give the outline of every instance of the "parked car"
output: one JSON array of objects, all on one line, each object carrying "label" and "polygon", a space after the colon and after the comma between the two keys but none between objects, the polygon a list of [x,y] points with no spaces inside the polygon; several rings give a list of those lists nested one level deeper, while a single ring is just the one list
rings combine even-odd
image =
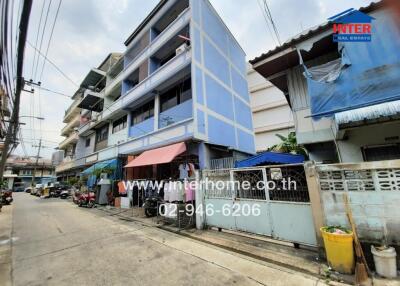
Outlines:
[{"label": "parked car", "polygon": [[43,185],[41,184],[36,184],[35,189],[34,187],[31,191],[31,195],[40,196],[41,196],[42,188],[43,190]]},{"label": "parked car", "polygon": [[25,188],[25,187],[24,183],[20,182],[18,182],[14,183],[14,185],[12,191],[15,192],[24,192]]}]

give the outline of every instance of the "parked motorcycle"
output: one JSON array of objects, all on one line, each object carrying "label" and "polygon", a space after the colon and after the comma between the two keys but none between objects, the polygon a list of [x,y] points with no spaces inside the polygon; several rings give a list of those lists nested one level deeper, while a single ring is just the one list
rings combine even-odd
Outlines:
[{"label": "parked motorcycle", "polygon": [[70,194],[68,190],[62,190],[59,196],[61,199],[66,199],[68,198]]},{"label": "parked motorcycle", "polygon": [[154,196],[153,196],[146,198],[144,204],[143,203],[144,211],[146,217],[153,217],[158,215],[159,213],[159,207],[162,207],[161,202],[162,204],[162,200],[160,196],[156,195]]},{"label": "parked motorcycle", "polygon": [[12,191],[6,190],[1,190],[0,192],[1,194],[0,193],[1,198],[0,196],[1,204],[4,205],[8,205],[12,203],[13,199],[12,195]]},{"label": "parked motorcycle", "polygon": [[90,208],[94,207],[95,203],[95,193],[91,192],[87,193],[84,193],[80,195],[78,202],[78,206],[81,207],[85,206]]}]

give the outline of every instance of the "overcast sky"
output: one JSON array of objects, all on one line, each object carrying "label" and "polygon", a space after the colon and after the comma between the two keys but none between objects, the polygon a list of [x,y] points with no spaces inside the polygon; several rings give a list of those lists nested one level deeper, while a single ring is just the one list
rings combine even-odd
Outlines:
[{"label": "overcast sky", "polygon": [[[78,85],[90,68],[99,65],[109,52],[124,52],[124,47],[123,43],[129,35],[159,1],[157,0],[62,0],[61,6],[47,57],[52,61],[70,78]],[[45,117],[44,121],[33,120],[29,118],[20,119],[27,124],[22,126],[22,135],[28,155],[36,155],[37,149],[31,145],[37,145],[39,137],[44,139],[43,143],[45,147],[41,152],[42,156],[49,158],[57,145],[64,137],[60,137],[60,132],[64,125],[62,121],[65,109],[71,104],[71,98],[42,90],[40,94],[37,89],[34,94],[23,93],[21,101],[21,115],[32,115]],[[247,60],[251,59],[272,48],[277,45],[267,27],[259,5],[260,0],[210,0],[214,7],[243,48],[247,55]],[[268,0],[269,6],[282,41],[284,41],[305,29],[321,24],[329,17],[349,8],[357,8],[368,5],[371,1],[367,0]],[[42,79],[42,87],[68,95],[74,94],[76,86],[68,80],[50,64],[46,63]],[[40,47],[41,29],[36,43],[41,12],[43,6],[42,28],[43,26],[50,0],[34,0],[28,34],[28,41]],[[38,82],[43,65],[43,58],[40,56],[38,66],[34,60],[34,50],[27,44],[25,53],[24,70],[24,78],[29,79],[36,74],[34,80]],[[51,3],[41,49],[44,55],[46,49],[59,0],[52,0]],[[15,1],[14,12],[18,11],[19,1]],[[22,147],[18,146],[16,153],[22,155]],[[39,70],[35,73],[36,64]]]}]

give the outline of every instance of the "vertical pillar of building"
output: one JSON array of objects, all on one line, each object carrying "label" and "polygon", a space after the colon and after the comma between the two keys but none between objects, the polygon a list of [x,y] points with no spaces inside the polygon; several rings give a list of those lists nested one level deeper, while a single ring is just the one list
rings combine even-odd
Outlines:
[{"label": "vertical pillar of building", "polygon": [[158,94],[156,94],[154,102],[154,130],[158,130],[159,126],[159,122],[160,104],[160,95]]},{"label": "vertical pillar of building", "polygon": [[206,143],[202,142],[200,143],[199,144],[198,156],[199,158],[199,164],[200,170],[207,169],[211,168],[210,167],[210,156],[208,147]]},{"label": "vertical pillar of building", "polygon": [[127,137],[125,138],[129,138],[130,136],[130,129],[132,122],[132,115],[131,111],[128,111],[127,116],[127,128],[126,133],[127,131]]}]

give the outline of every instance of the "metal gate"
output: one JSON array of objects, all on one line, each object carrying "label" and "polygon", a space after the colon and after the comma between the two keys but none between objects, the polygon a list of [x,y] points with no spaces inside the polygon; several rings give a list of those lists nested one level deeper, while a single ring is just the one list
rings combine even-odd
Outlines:
[{"label": "metal gate", "polygon": [[277,166],[203,171],[205,219],[206,225],[227,229],[237,230],[270,236],[276,239],[311,245],[317,245],[311,208],[305,174],[303,165],[283,165]]}]

